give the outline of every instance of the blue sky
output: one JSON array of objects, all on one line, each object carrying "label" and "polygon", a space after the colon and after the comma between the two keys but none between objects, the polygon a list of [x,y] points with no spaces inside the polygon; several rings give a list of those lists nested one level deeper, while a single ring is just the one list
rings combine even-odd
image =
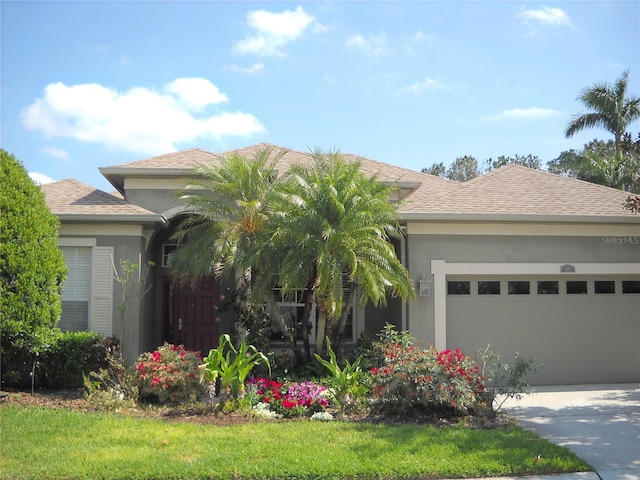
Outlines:
[{"label": "blue sky", "polygon": [[[16,155],[36,178],[57,180],[72,177],[107,191],[113,190],[97,169],[172,151],[196,147],[218,152],[263,142],[304,151],[317,147],[351,153],[417,170],[441,161],[448,165],[458,157],[471,154],[481,161],[501,155],[537,155],[544,163],[595,138],[612,138],[605,130],[590,130],[567,140],[562,132],[572,115],[585,111],[575,99],[583,88],[599,82],[613,83],[624,70],[629,70],[629,94],[640,95],[640,1],[529,2],[505,1],[311,2],[159,2],[39,2],[3,0],[1,7],[1,147]],[[640,131],[637,121],[631,131]]]}]

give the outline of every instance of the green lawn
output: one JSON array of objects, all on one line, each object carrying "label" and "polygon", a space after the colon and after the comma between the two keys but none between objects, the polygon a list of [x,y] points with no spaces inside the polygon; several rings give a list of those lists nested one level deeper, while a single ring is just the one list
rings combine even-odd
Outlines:
[{"label": "green lawn", "polygon": [[3,479],[117,479],[206,479],[246,479],[285,478],[289,479],[452,478],[541,474],[591,470],[589,466],[566,449],[555,445],[519,428],[483,430],[460,427],[432,427],[413,425],[388,426],[358,423],[297,421],[273,423],[251,423],[233,426],[216,426],[127,417],[111,414],[101,414],[29,407],[1,406],[0,475]]}]

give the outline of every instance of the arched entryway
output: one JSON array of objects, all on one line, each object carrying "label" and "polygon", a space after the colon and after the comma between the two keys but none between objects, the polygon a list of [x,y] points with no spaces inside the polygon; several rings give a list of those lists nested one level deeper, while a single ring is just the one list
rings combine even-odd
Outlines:
[{"label": "arched entryway", "polygon": [[156,331],[161,341],[183,346],[189,350],[200,351],[205,357],[211,348],[217,347],[220,334],[224,332],[220,324],[220,318],[216,308],[220,302],[220,281],[213,277],[206,277],[194,284],[184,283],[176,279],[171,268],[173,254],[178,247],[172,238],[173,234],[183,217],[179,214],[171,218],[169,228],[158,233],[154,239],[153,251],[157,267],[155,280],[158,287],[156,295],[156,314],[159,318],[160,329]]}]

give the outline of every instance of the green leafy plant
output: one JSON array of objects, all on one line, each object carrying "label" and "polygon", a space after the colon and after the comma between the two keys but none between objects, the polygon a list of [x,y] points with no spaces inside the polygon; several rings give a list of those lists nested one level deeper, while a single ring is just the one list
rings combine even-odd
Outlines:
[{"label": "green leafy plant", "polygon": [[366,394],[368,390],[367,386],[362,383],[365,374],[360,365],[363,356],[360,356],[352,363],[344,359],[344,367],[340,366],[335,353],[332,349],[329,338],[327,336],[326,341],[329,360],[324,359],[317,353],[314,354],[317,361],[329,371],[331,375],[331,384],[334,400],[343,408],[348,408],[354,405]]},{"label": "green leafy plant", "polygon": [[244,338],[237,349],[233,344],[229,335],[224,333],[219,340],[219,347],[211,349],[200,368],[200,380],[214,383],[219,381],[221,391],[225,397],[237,398],[245,392],[244,382],[255,366],[262,364],[266,365],[271,373],[269,358],[259,351],[252,345],[247,345]]},{"label": "green leafy plant", "polygon": [[91,371],[84,376],[85,398],[95,407],[100,410],[110,411],[126,407],[134,407],[137,403],[139,390],[137,373],[134,368],[126,365],[119,350],[112,346],[112,338],[105,338],[104,342],[107,352],[107,365],[95,371]]},{"label": "green leafy plant", "polygon": [[485,401],[495,412],[499,411],[507,399],[511,398],[519,400],[526,394],[526,390],[529,385],[526,378],[528,374],[535,374],[542,365],[538,365],[533,358],[523,358],[519,353],[515,352],[513,367],[503,361],[500,355],[492,351],[490,342],[484,347],[480,348],[476,355],[481,374],[487,386],[484,396]]},{"label": "green leafy plant", "polygon": [[136,369],[139,381],[139,399],[164,404],[169,403],[173,404],[184,403],[195,399],[200,389],[198,369],[201,362],[201,358],[198,353],[186,350],[182,345],[175,345],[166,343],[154,351],[142,354],[139,358]]}]

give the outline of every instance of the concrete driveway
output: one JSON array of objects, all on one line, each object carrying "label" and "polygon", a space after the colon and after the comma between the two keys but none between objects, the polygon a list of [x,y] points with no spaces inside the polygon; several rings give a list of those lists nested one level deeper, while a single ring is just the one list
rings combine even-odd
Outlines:
[{"label": "concrete driveway", "polygon": [[567,447],[593,466],[601,480],[640,480],[640,383],[626,384],[557,386],[534,387],[532,394],[526,396],[520,401],[508,400],[502,408],[518,420],[523,427],[533,430],[541,436],[559,445]]}]

